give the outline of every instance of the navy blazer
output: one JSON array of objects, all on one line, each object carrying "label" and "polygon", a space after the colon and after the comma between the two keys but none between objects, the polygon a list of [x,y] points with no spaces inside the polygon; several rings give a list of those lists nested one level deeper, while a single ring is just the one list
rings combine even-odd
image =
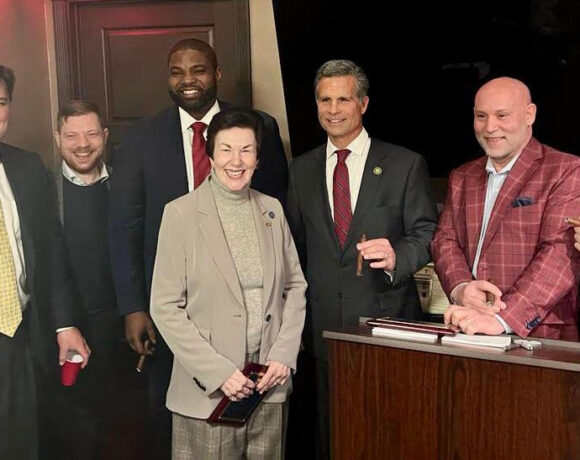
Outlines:
[{"label": "navy blazer", "polygon": [[[111,178],[109,227],[113,274],[120,313],[124,315],[137,311],[148,311],[150,290],[160,224],[164,208],[167,203],[189,192],[183,149],[183,143],[178,108],[174,106],[140,122],[129,131],[115,156],[115,174]],[[287,186],[288,168],[276,120],[264,112],[259,112],[262,116],[265,126],[260,152],[260,163],[252,179],[252,188],[284,201]],[[229,105],[220,102],[221,110],[227,109]]]},{"label": "navy blazer", "polygon": [[0,142],[0,155],[16,204],[20,225],[26,276],[26,288],[31,297],[25,314],[29,317],[31,342],[33,353],[44,367],[52,360],[56,366],[56,355],[48,357],[46,351],[55,349],[55,334],[57,328],[76,325],[78,321],[78,313],[75,309],[75,298],[69,284],[71,273],[66,256],[64,242],[58,220],[55,195],[48,173],[38,155]]}]

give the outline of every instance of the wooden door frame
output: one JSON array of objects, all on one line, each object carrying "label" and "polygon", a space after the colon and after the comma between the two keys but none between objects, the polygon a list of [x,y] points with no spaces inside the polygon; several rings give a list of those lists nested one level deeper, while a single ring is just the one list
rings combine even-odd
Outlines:
[{"label": "wooden door frame", "polygon": [[[80,98],[80,75],[79,56],[80,52],[78,28],[78,18],[79,8],[91,3],[98,3],[114,5],[137,3],[147,4],[156,3],[165,3],[161,0],[52,0],[55,48],[55,55],[57,74],[58,100],[60,106],[73,98]],[[251,82],[251,58],[249,0],[232,0],[236,16],[235,27],[235,39],[237,43],[234,49],[238,51],[235,56],[236,64],[233,70],[236,83],[241,94],[248,94],[251,102],[252,87]],[[188,0],[176,0],[185,2]]]}]

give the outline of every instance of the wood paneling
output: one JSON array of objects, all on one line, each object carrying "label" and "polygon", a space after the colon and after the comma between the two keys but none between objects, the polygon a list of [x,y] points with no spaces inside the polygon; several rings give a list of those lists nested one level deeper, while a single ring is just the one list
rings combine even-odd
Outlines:
[{"label": "wood paneling", "polygon": [[459,357],[334,340],[330,340],[330,374],[333,459],[455,459],[475,460],[504,459],[580,459],[580,373],[575,372]]}]

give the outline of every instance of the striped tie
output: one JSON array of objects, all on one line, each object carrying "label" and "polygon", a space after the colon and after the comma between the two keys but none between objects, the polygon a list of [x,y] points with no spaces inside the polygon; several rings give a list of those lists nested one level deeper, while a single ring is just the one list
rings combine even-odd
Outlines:
[{"label": "striped tie", "polygon": [[345,161],[351,150],[347,149],[335,151],[338,158],[336,168],[335,166],[333,177],[333,193],[334,215],[334,227],[341,249],[344,248],[346,241],[352,218],[352,212],[350,194],[348,168]]},{"label": "striped tie", "polygon": [[208,125],[202,122],[196,122],[191,125],[194,134],[193,139],[192,148],[194,183],[194,189],[197,189],[209,174],[211,169],[209,158],[206,152],[206,141],[203,134]]},{"label": "striped tie", "polygon": [[5,224],[4,213],[0,202],[0,333],[13,337],[18,327],[22,320],[22,312],[18,292],[15,267],[12,253],[8,237],[7,229]]}]

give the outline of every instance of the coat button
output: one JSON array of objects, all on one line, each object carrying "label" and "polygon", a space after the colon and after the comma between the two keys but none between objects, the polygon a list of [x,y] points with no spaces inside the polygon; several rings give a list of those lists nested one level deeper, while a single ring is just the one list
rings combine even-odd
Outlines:
[{"label": "coat button", "polygon": [[266,321],[269,322],[271,318],[271,314],[267,314],[265,318]]}]

